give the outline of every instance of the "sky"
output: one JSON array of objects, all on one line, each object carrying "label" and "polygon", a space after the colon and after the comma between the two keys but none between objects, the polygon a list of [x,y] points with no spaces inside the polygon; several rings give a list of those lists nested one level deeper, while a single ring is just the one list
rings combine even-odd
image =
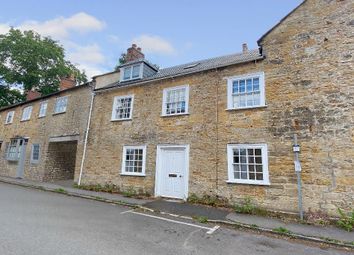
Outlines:
[{"label": "sky", "polygon": [[302,0],[173,0],[128,1],[108,0],[16,0],[6,1],[1,2],[0,21],[0,33],[6,33],[10,26],[24,30],[34,30],[42,35],[51,37],[59,42],[65,49],[67,59],[78,66],[80,70],[85,70],[88,77],[112,71],[117,63],[119,57],[133,42],[141,47],[146,59],[162,68],[208,58],[240,52],[242,48],[242,43],[247,43],[250,49],[257,48],[257,40],[292,10],[302,2]]}]

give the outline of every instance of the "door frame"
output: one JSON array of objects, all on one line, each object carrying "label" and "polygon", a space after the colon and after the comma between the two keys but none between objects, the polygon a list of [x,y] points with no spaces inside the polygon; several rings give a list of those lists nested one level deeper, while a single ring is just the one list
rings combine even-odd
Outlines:
[{"label": "door frame", "polygon": [[24,138],[19,138],[19,142],[22,141],[22,145],[20,153],[20,158],[18,159],[18,163],[16,175],[16,178],[24,178],[25,167],[26,153],[26,149],[29,139],[28,137],[22,137]]},{"label": "door frame", "polygon": [[[163,149],[172,148],[183,148],[185,153],[186,159],[186,165],[184,183],[184,195],[183,200],[187,200],[188,196],[189,180],[189,146],[188,144],[184,145],[172,145],[166,144],[164,145],[157,145],[156,157],[156,161],[155,182],[155,197],[161,196],[161,184],[162,178],[161,159],[162,151]],[[179,199],[181,198],[176,198]]]}]

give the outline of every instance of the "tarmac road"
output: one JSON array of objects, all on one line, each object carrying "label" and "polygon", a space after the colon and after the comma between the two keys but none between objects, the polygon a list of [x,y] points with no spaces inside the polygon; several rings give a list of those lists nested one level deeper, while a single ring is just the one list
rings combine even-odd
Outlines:
[{"label": "tarmac road", "polygon": [[214,229],[215,225],[207,225],[176,219],[166,219],[156,215],[132,212],[130,208],[53,193],[6,184],[0,182],[0,255],[7,255],[54,255],[58,254],[62,255],[133,254],[204,254],[230,254],[245,255],[270,254],[274,255],[295,254],[312,255],[349,254],[348,252],[331,249],[326,249],[255,234],[224,228]]}]

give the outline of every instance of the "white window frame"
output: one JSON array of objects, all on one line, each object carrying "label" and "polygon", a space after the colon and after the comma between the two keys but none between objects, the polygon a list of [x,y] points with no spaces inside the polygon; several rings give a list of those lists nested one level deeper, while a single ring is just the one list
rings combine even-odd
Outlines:
[{"label": "white window frame", "polygon": [[[163,91],[162,110],[162,116],[172,116],[181,115],[185,115],[189,114],[189,85],[183,85],[174,87],[166,88]],[[185,112],[181,113],[179,113],[167,114],[166,109],[167,111],[166,103],[167,105],[167,96],[168,92],[175,90],[182,89],[184,88],[185,90]]]},{"label": "white window frame", "polygon": [[[243,75],[239,75],[230,77],[227,78],[227,110],[243,109],[254,108],[264,107],[266,106],[265,101],[265,81],[264,72],[259,72],[255,73],[252,73]],[[260,104],[258,105],[239,107],[234,107],[233,104],[233,82],[236,80],[250,79],[248,78],[259,78],[260,99]]]},{"label": "white window frame", "polygon": [[[14,115],[15,115],[15,111],[9,111],[6,116],[5,123],[5,124],[9,124],[13,123]],[[9,121],[9,119],[10,115],[11,117]]]},{"label": "white window frame", "polygon": [[24,108],[23,109],[22,114],[21,121],[25,121],[30,120],[32,112],[33,106],[28,106]]},{"label": "white window frame", "polygon": [[[10,142],[7,147],[6,152],[6,160],[11,161],[18,161],[21,153],[22,148],[24,141],[22,141],[22,145],[20,145],[22,139],[14,138],[15,139],[11,139]],[[15,148],[15,152],[12,152],[13,155],[14,153],[14,157],[11,157],[9,156],[11,148]],[[16,144],[14,147],[12,144],[13,140]]]},{"label": "white window frame", "polygon": [[[39,112],[38,117],[41,118],[46,116],[46,114],[48,106],[48,101],[44,101],[40,103]],[[44,110],[42,109],[44,105],[46,105],[45,110]],[[43,114],[42,110],[45,112]]]},{"label": "white window frame", "polygon": [[[134,99],[134,95],[126,95],[122,96],[115,96],[113,100],[112,113],[111,117],[111,121],[118,121],[131,120],[132,118],[133,113]],[[117,101],[121,99],[125,99],[126,98],[131,98],[131,105],[130,109],[129,118],[116,118],[116,112],[115,112],[117,105]]]},{"label": "white window frame", "polygon": [[[146,153],[147,147],[146,145],[142,145],[140,146],[123,146],[122,162],[121,175],[138,176],[147,176],[145,175],[146,159]],[[135,172],[127,172],[125,171],[126,163],[125,161],[127,149],[142,149],[143,151],[143,158],[142,167],[142,171],[141,173]]]},{"label": "white window frame", "polygon": [[[31,153],[31,155],[30,162],[34,164],[38,164],[40,160],[40,155],[41,149],[40,144],[32,144]],[[33,157],[34,153],[34,147],[37,146],[38,146],[38,159],[34,159]]]},{"label": "white window frame", "polygon": [[[227,147],[228,172],[228,178],[227,182],[230,183],[250,184],[261,185],[270,185],[269,177],[268,162],[268,148],[267,144],[228,144]],[[233,150],[236,149],[253,149],[256,148],[260,148],[262,152],[262,164],[263,180],[236,179],[234,178],[233,157]]]},{"label": "white window frame", "polygon": [[[120,82],[134,80],[139,79],[143,77],[143,63],[137,63],[139,64],[134,64],[120,68]],[[133,69],[135,66],[139,66],[139,76],[133,78]],[[127,68],[130,68],[130,74],[129,78],[125,79],[124,77],[124,73]]]},{"label": "white window frame", "polygon": [[[68,96],[64,96],[60,97],[57,97],[55,101],[54,110],[54,114],[56,114],[65,113],[67,109],[68,101]],[[66,99],[66,102],[65,109],[61,111],[57,111],[57,105],[59,100],[64,100],[62,99]]]}]

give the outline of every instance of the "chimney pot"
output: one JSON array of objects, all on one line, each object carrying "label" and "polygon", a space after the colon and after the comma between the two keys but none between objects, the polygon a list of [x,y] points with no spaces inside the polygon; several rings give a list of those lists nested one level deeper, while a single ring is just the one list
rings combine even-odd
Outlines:
[{"label": "chimney pot", "polygon": [[76,86],[76,83],[75,79],[73,75],[69,75],[71,76],[61,78],[59,88],[60,86],[60,91],[71,88]]},{"label": "chimney pot", "polygon": [[243,53],[247,53],[248,52],[248,48],[247,43],[243,43],[242,46],[242,51]]},{"label": "chimney pot", "polygon": [[133,46],[127,49],[126,60],[127,62],[134,61],[140,59],[144,59],[145,56],[144,55],[142,52],[140,47],[137,47],[136,43],[131,45]]},{"label": "chimney pot", "polygon": [[37,92],[39,91],[29,90],[31,91],[27,91],[26,94],[26,101],[27,101],[38,98],[39,97],[41,97],[41,93]]}]

